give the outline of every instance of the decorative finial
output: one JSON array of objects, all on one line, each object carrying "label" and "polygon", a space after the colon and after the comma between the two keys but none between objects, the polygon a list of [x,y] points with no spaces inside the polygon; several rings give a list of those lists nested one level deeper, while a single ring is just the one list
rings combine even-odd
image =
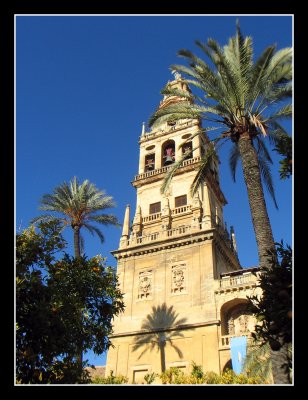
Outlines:
[{"label": "decorative finial", "polygon": [[174,76],[175,80],[181,79],[181,74],[179,73],[175,70],[171,70],[171,72]]},{"label": "decorative finial", "polygon": [[145,133],[145,122],[143,122],[142,125],[142,135],[146,134]]}]

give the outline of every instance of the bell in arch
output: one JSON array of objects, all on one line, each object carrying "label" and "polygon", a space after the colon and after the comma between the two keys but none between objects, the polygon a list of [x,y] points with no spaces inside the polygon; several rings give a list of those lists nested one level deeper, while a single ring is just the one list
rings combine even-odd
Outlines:
[{"label": "bell in arch", "polygon": [[174,152],[172,147],[167,147],[165,150],[165,165],[170,164],[174,162]]}]

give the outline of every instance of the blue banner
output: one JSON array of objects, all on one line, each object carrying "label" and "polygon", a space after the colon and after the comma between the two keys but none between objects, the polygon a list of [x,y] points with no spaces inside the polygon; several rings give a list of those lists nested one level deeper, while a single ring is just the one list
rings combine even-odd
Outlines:
[{"label": "blue banner", "polygon": [[230,345],[231,358],[232,362],[232,367],[233,371],[237,374],[240,374],[242,371],[244,363],[244,360],[246,356],[247,340],[247,336],[243,336],[239,337],[235,337],[231,338]]}]

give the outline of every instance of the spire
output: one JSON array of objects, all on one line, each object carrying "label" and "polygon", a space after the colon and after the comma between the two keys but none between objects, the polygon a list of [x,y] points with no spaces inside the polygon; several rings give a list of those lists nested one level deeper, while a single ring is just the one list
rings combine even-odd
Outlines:
[{"label": "spire", "polygon": [[142,133],[141,134],[142,136],[145,135],[145,122],[143,122],[142,125]]},{"label": "spire", "polygon": [[230,228],[231,241],[233,250],[236,252],[237,252],[236,240],[234,231],[234,227],[232,225]]},{"label": "spire", "polygon": [[177,80],[178,80],[182,78],[180,73],[179,73],[175,70],[171,70],[171,74],[173,74],[176,81]]},{"label": "spire", "polygon": [[136,210],[135,216],[133,222],[133,224],[141,224],[141,208],[139,204]]},{"label": "spire", "polygon": [[130,205],[127,205],[126,207],[124,219],[122,234],[122,238],[124,236],[128,237],[129,236],[130,226]]},{"label": "spire", "polygon": [[[192,93],[186,81],[177,71],[173,70],[171,71],[172,75],[173,73],[175,79],[170,82],[169,80],[165,88],[172,89],[174,89],[179,91],[179,93],[184,92],[186,92],[188,96]],[[171,104],[175,104],[184,101],[191,103],[192,103],[192,97],[188,97],[179,95],[169,94],[165,94],[162,101],[160,103],[159,109],[167,106]]]}]

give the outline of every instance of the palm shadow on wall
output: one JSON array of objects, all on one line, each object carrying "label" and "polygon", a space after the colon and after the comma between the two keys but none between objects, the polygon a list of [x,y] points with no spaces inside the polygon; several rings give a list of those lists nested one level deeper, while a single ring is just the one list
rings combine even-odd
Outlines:
[{"label": "palm shadow on wall", "polygon": [[167,307],[166,303],[164,303],[160,306],[152,306],[152,312],[148,314],[142,323],[141,328],[145,332],[137,336],[134,343],[133,351],[137,351],[143,347],[144,348],[138,357],[139,360],[145,352],[150,351],[156,350],[160,351],[161,363],[161,371],[164,372],[166,368],[165,359],[165,352],[166,344],[169,343],[176,352],[180,358],[184,357],[182,351],[171,341],[175,337],[184,337],[183,333],[180,332],[179,329],[173,330],[175,327],[179,327],[187,321],[187,318],[178,319],[178,315],[173,308],[173,306]]}]

